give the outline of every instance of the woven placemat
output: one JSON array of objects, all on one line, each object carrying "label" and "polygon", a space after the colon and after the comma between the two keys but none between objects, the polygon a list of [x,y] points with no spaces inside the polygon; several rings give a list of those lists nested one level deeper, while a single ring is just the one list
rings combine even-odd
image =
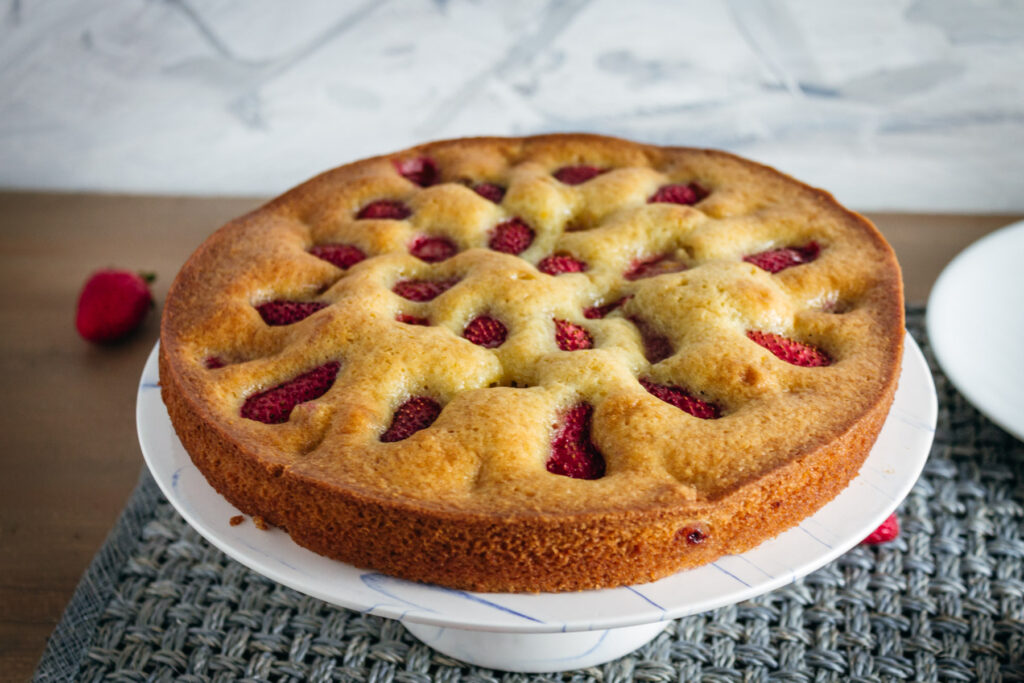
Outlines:
[{"label": "woven placemat", "polygon": [[1024,680],[1024,596],[1022,518],[1024,447],[969,406],[937,369],[923,332],[923,311],[908,310],[908,327],[924,351],[935,376],[940,408],[936,440],[923,475],[900,509],[902,533],[897,542],[875,547],[859,546],[824,568],[791,585],[747,602],[670,622],[663,633],[633,654],[601,666],[566,673],[531,676],[470,667],[432,650],[409,635],[398,622],[337,608],[279,585],[246,569],[209,545],[174,511],[145,471],[125,512],[82,580],[38,667],[35,680],[212,681],[242,680],[399,682],[453,681],[981,681]]}]

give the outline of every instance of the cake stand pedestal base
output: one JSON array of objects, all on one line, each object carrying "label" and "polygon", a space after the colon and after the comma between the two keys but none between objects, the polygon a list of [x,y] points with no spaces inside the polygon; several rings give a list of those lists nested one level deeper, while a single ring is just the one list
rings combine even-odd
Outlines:
[{"label": "cake stand pedestal base", "polygon": [[666,627],[667,621],[601,630],[546,633],[516,633],[470,630],[408,622],[402,622],[411,634],[427,645],[438,651],[469,664],[506,671],[530,673],[556,672],[581,668],[604,663],[628,654],[653,639]]}]

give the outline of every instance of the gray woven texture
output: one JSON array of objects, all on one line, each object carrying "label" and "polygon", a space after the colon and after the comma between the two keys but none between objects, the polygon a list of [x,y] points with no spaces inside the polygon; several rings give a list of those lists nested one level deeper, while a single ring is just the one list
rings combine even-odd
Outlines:
[{"label": "gray woven texture", "polygon": [[529,675],[504,673],[466,666],[418,643],[399,623],[336,608],[278,585],[233,562],[195,533],[160,495],[153,481],[145,475],[120,522],[84,577],[36,672],[37,680],[261,680],[394,682],[447,681],[983,681],[1024,680],[1024,596],[1022,518],[1024,446],[983,418],[955,392],[935,366],[923,334],[921,310],[908,312],[908,325],[932,364],[940,400],[938,434],[924,474],[900,509],[902,533],[898,541],[879,547],[861,546],[799,582],[747,602],[671,622],[657,638],[633,654],[601,666],[563,674]]}]

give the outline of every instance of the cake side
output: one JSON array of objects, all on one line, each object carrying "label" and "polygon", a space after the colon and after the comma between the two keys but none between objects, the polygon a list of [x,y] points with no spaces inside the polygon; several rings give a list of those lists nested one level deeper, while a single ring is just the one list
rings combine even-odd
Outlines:
[{"label": "cake side", "polygon": [[532,592],[580,590],[645,583],[752,548],[801,522],[841,492],[858,472],[886,418],[896,385],[845,435],[710,503],[572,515],[543,514],[490,516],[455,513],[367,495],[294,474],[261,461],[259,454],[245,451],[197,416],[183,397],[161,353],[162,389],[171,419],[193,461],[214,488],[240,510],[286,530],[297,543],[317,553],[360,567],[412,580],[481,592]]}]

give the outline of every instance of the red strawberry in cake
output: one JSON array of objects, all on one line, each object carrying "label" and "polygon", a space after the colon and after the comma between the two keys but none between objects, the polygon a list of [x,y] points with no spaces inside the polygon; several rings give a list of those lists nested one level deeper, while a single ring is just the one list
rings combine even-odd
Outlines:
[{"label": "red strawberry in cake", "polygon": [[752,330],[747,332],[748,338],[770,351],[773,355],[790,364],[805,367],[815,367],[828,366],[833,362],[830,356],[823,351],[813,346],[774,333]]},{"label": "red strawberry in cake", "polygon": [[310,302],[279,300],[273,300],[257,306],[258,313],[267,324],[273,326],[282,326],[289,325],[302,320],[327,306],[326,302]]},{"label": "red strawberry in cake", "polygon": [[796,247],[785,247],[761,252],[745,256],[743,260],[773,274],[794,266],[814,261],[821,251],[820,246],[813,241],[805,245]]},{"label": "red strawberry in cake", "polygon": [[593,344],[592,338],[588,331],[584,327],[571,322],[559,319],[555,319],[555,337],[557,346],[560,350],[567,351],[583,350],[592,348]]},{"label": "red strawberry in cake", "polygon": [[241,409],[242,417],[267,424],[279,424],[287,422],[293,409],[296,405],[317,399],[328,391],[336,379],[340,366],[339,361],[331,361],[276,386],[248,397]]},{"label": "red strawberry in cake", "polygon": [[492,250],[513,255],[518,255],[529,247],[534,238],[534,232],[521,218],[515,217],[496,226],[492,232],[489,242],[489,246]]},{"label": "red strawberry in cake", "polygon": [[563,166],[552,174],[561,182],[568,185],[578,185],[606,172],[606,169],[588,165]]},{"label": "red strawberry in cake", "polygon": [[480,183],[472,187],[472,188],[478,195],[495,203],[500,203],[504,197],[506,190],[504,187],[491,183]]},{"label": "red strawberry in cake", "polygon": [[428,427],[436,420],[442,409],[441,405],[432,398],[423,396],[414,396],[397,408],[393,416],[391,425],[380,438],[381,442],[389,443],[404,440],[416,432]]},{"label": "red strawberry in cake", "polygon": [[479,316],[470,321],[464,329],[464,337],[471,342],[485,348],[497,348],[503,344],[507,336],[507,327],[497,319],[487,316]]},{"label": "red strawberry in cake", "polygon": [[591,440],[591,426],[593,407],[586,403],[579,403],[562,414],[551,444],[551,453],[546,465],[547,470],[552,473],[579,479],[597,479],[605,475],[606,464],[603,456]]}]

